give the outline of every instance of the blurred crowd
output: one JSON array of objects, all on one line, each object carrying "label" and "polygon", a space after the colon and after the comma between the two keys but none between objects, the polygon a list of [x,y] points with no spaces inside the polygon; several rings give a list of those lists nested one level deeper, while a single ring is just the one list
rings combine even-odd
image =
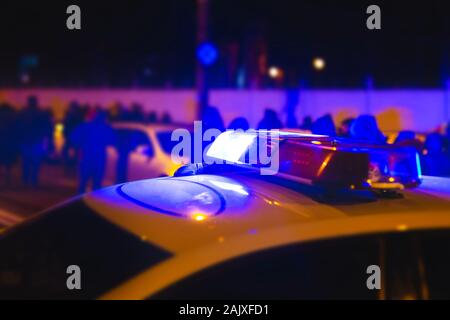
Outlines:
[{"label": "blurred crowd", "polygon": [[159,123],[164,124],[168,124],[173,121],[168,113],[163,113],[160,119],[154,111],[146,113],[140,104],[132,104],[129,108],[119,103],[106,110],[100,106],[94,107],[87,105],[81,105],[76,102],[72,102],[69,106],[63,122],[64,132],[64,146],[62,151],[63,159],[65,166],[68,170],[78,166],[79,178],[79,185],[78,192],[82,193],[86,191],[90,182],[93,190],[101,187],[106,167],[106,148],[111,145],[115,146],[118,152],[119,157],[116,170],[116,183],[126,182],[126,176],[130,143],[128,142],[124,143],[117,137],[109,124],[112,122],[137,122],[151,124]]},{"label": "blurred crowd", "polygon": [[13,166],[17,164],[21,165],[21,181],[24,186],[34,188],[39,187],[39,174],[43,161],[54,159],[55,148],[54,139],[55,128],[59,125],[62,129],[64,140],[61,156],[65,168],[69,171],[74,168],[78,168],[79,182],[78,192],[82,193],[87,190],[87,185],[91,184],[93,189],[101,187],[105,169],[106,157],[106,146],[115,145],[115,135],[109,123],[120,121],[167,124],[172,122],[170,115],[164,112],[159,119],[155,112],[145,113],[139,104],[133,104],[128,108],[118,103],[107,111],[100,106],[82,105],[75,101],[70,104],[62,122],[57,124],[50,108],[40,105],[36,97],[30,95],[24,108],[17,109],[5,103],[0,104],[0,174],[3,179],[0,183],[8,186],[11,182]]},{"label": "blurred crowd", "polygon": [[[24,108],[16,109],[7,104],[0,104],[0,168],[3,172],[4,184],[10,184],[12,168],[19,163],[21,167],[21,177],[23,185],[36,188],[39,186],[39,174],[42,162],[50,158],[55,151],[54,140],[55,125],[61,125],[65,143],[60,154],[66,168],[74,170],[78,167],[79,193],[87,190],[89,184],[95,189],[101,187],[106,163],[106,148],[110,145],[118,144],[110,123],[116,121],[170,124],[172,120],[167,112],[158,117],[157,112],[145,112],[138,103],[127,107],[119,103],[108,109],[97,106],[84,105],[74,102],[70,104],[61,123],[56,124],[51,110],[40,105],[36,97],[30,96]],[[445,133],[435,132],[420,134],[410,131],[400,131],[390,143],[415,148],[421,156],[423,174],[439,176],[450,176],[450,123]],[[370,115],[361,115],[355,118],[347,118],[337,125],[331,115],[328,114],[314,120],[308,116],[304,118],[302,123],[296,128],[318,134],[359,140],[379,144],[388,144],[388,138],[380,131],[375,117]],[[223,131],[227,129],[241,129],[246,130],[251,128],[246,118],[240,117],[233,119],[226,128],[218,108],[208,107],[202,111],[203,129],[214,128]],[[274,110],[266,109],[263,117],[257,125],[257,129],[277,129],[285,127],[279,116]],[[118,176],[123,176],[123,168],[118,168]]]},{"label": "blurred crowd", "polygon": [[51,112],[44,109],[39,108],[38,102],[35,97],[29,97],[27,104],[24,108],[18,111],[6,104],[0,105],[0,165],[5,172],[4,175],[6,184],[10,184],[12,167],[20,158],[22,169],[22,183],[27,186],[38,186],[40,164],[48,153],[52,151],[53,145],[52,141],[53,131],[53,118]]},{"label": "blurred crowd", "polygon": [[[442,176],[446,177],[450,176],[450,122],[446,127],[444,135],[438,131],[420,134],[410,130],[404,130],[397,133],[391,143],[399,146],[415,148],[420,156],[421,161],[422,173],[426,175],[438,176]],[[383,134],[379,128],[375,117],[371,115],[361,115],[355,118],[348,118],[342,121],[338,127],[335,126],[331,115],[329,114],[317,119],[313,122],[309,117],[305,118],[302,128],[308,130],[315,134],[322,134],[339,137],[348,138],[360,141],[378,144],[388,144],[388,137]]]},{"label": "blurred crowd", "polygon": [[[390,143],[401,146],[415,148],[420,156],[422,169],[422,173],[426,175],[450,177],[450,123],[446,125],[445,135],[437,131],[424,134],[408,130],[401,131],[396,134],[395,139]],[[297,128],[314,134],[325,135],[333,137],[349,138],[363,142],[378,144],[388,144],[388,139],[379,128],[376,118],[371,115],[361,115],[355,118],[346,118],[337,125],[329,113],[313,121],[312,117],[306,116]],[[263,118],[258,124],[257,129],[271,129],[286,128],[283,123],[275,111],[270,109],[266,109]],[[223,122],[216,108],[208,108],[204,117],[209,119],[208,127],[223,128]],[[246,119],[240,117],[233,120],[228,127],[230,129],[248,129],[249,125]]]}]

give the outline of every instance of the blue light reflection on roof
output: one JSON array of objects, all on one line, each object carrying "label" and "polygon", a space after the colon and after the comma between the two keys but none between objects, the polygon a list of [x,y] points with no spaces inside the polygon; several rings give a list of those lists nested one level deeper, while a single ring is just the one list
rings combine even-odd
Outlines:
[{"label": "blue light reflection on roof", "polygon": [[250,194],[244,189],[244,188],[241,184],[237,184],[224,182],[211,180],[210,182],[214,185],[221,189],[228,190],[230,190],[246,196]]},{"label": "blue light reflection on roof", "polygon": [[137,181],[121,185],[116,189],[119,195],[139,206],[152,211],[168,215],[180,217],[192,217],[192,213],[200,213],[206,216],[214,216],[223,212],[226,208],[233,207],[243,207],[249,194],[246,190],[246,188],[233,180],[224,177],[204,175],[202,176],[194,176],[179,178],[163,178]]}]

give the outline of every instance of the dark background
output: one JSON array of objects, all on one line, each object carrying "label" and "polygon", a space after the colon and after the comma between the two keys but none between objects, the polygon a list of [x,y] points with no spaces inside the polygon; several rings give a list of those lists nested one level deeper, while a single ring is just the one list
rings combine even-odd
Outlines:
[{"label": "dark background", "polygon": [[[212,87],[235,87],[234,83],[221,77],[226,66],[226,52],[221,49],[233,42],[239,46],[239,64],[245,63],[246,40],[254,33],[261,34],[267,46],[268,65],[277,65],[286,71],[285,87],[296,87],[303,82],[313,87],[363,87],[368,76],[372,76],[377,87],[441,87],[449,72],[449,21],[450,6],[447,1],[430,0],[417,2],[405,1],[244,0],[210,0],[210,38],[222,51],[218,61],[211,69]],[[20,80],[24,56],[37,57],[38,65],[29,69],[31,80],[26,86],[47,87],[163,87],[190,88],[195,84],[196,5],[195,0],[99,1],[4,1],[0,2],[0,87],[24,87]],[[71,4],[80,5],[82,14],[82,31],[71,31],[66,28],[66,7]],[[381,7],[382,29],[371,31],[366,28],[366,7],[374,3]],[[316,55],[326,59],[326,69],[318,76],[311,67],[311,61]]]}]

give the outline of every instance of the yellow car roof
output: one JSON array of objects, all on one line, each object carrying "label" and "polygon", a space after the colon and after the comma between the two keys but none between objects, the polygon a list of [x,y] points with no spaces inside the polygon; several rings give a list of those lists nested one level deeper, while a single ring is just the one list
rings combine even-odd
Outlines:
[{"label": "yellow car roof", "polygon": [[[172,178],[163,178],[133,182],[117,187],[110,187],[85,196],[84,201],[104,218],[138,236],[144,241],[148,241],[173,253],[173,257],[142,273],[104,296],[106,298],[144,298],[180,279],[199,270],[243,254],[277,246],[300,242],[370,233],[397,231],[402,232],[407,230],[450,227],[450,179],[436,178],[425,178],[423,184],[420,188],[403,192],[403,197],[398,199],[380,199],[371,202],[340,204],[336,205],[318,202],[306,195],[290,188],[260,179],[238,175],[231,175],[224,177],[213,175],[199,175],[190,177]],[[172,196],[184,188],[174,182],[203,186],[212,193],[237,194],[229,199],[239,205],[225,203],[225,208],[215,204],[203,194],[202,188],[196,189],[204,198],[202,198],[214,212],[199,219],[189,215],[179,215],[175,212],[153,205],[152,194],[158,194],[158,201],[165,205],[171,205],[181,212],[191,204],[187,203],[174,203]],[[133,198],[126,194],[127,190],[138,190],[140,198]],[[173,186],[169,193],[157,186]],[[192,199],[192,193],[185,197]]]}]

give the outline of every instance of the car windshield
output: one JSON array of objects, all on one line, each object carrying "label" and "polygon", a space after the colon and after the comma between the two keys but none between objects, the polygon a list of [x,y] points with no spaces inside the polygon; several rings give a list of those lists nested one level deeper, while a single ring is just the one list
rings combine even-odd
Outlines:
[{"label": "car windshield", "polygon": [[[171,256],[171,253],[152,244],[144,241],[132,234],[112,224],[95,213],[80,200],[75,203],[57,208],[48,213],[18,227],[2,235],[0,243],[0,299],[10,298],[23,299],[89,299],[97,297],[138,273]],[[73,265],[79,266],[82,274],[82,290],[67,290],[66,281],[68,276],[67,268]]]}]

